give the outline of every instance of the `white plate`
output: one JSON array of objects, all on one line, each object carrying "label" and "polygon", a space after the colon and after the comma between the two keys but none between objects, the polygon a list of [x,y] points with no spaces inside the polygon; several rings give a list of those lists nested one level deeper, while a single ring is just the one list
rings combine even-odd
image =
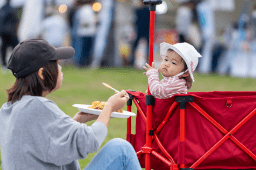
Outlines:
[{"label": "white plate", "polygon": [[[91,114],[100,115],[102,110],[97,109],[87,108],[91,105],[79,104],[75,104],[71,106],[76,107],[80,110],[79,111]],[[123,113],[116,112],[112,112],[111,115],[111,117],[122,118],[129,118],[131,116],[136,116],[136,114],[135,113],[123,110]]]}]

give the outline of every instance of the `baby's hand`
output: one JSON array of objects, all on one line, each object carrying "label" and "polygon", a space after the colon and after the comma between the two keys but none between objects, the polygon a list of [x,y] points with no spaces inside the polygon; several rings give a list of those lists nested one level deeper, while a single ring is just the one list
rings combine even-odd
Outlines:
[{"label": "baby's hand", "polygon": [[145,92],[148,96],[148,88]]},{"label": "baby's hand", "polygon": [[[145,66],[142,67],[147,71],[151,69],[155,69],[154,62],[152,62],[152,67],[148,64],[146,62]],[[146,72],[142,73],[145,74],[146,74]]]}]

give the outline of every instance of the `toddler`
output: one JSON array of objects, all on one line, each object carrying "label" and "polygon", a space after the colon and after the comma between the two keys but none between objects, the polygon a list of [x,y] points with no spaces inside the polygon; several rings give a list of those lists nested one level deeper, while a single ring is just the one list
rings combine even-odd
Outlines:
[{"label": "toddler", "polygon": [[[193,73],[197,66],[199,57],[202,57],[196,50],[193,46],[187,43],[179,43],[172,45],[164,42],[160,44],[160,54],[163,59],[159,69],[155,69],[154,63],[152,63],[152,67],[148,64],[142,67],[147,71],[142,74],[147,74],[148,78],[149,89],[152,95],[157,98],[164,99],[172,97],[175,94],[187,94],[187,89],[191,88],[194,81]],[[159,82],[159,75],[158,70],[164,78]]]}]

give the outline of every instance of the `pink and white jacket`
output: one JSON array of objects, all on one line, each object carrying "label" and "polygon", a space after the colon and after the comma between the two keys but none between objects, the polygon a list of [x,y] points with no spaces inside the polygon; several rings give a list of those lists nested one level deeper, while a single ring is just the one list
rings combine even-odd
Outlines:
[{"label": "pink and white jacket", "polygon": [[168,77],[164,77],[160,82],[159,79],[159,73],[157,69],[151,69],[147,71],[146,74],[148,76],[148,80],[149,88],[151,95],[152,95],[157,98],[164,99],[172,97],[175,94],[187,94],[187,91],[186,82],[184,79],[180,79],[176,76]]}]

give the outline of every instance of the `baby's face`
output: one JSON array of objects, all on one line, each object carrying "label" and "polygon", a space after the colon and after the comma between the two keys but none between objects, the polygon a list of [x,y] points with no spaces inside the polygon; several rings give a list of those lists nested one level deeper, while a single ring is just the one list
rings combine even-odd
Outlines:
[{"label": "baby's face", "polygon": [[160,72],[161,72],[163,76],[167,77],[171,77],[176,75],[184,70],[185,66],[185,62],[184,61],[176,52],[172,51],[168,51],[167,54],[163,60],[160,66]]}]

